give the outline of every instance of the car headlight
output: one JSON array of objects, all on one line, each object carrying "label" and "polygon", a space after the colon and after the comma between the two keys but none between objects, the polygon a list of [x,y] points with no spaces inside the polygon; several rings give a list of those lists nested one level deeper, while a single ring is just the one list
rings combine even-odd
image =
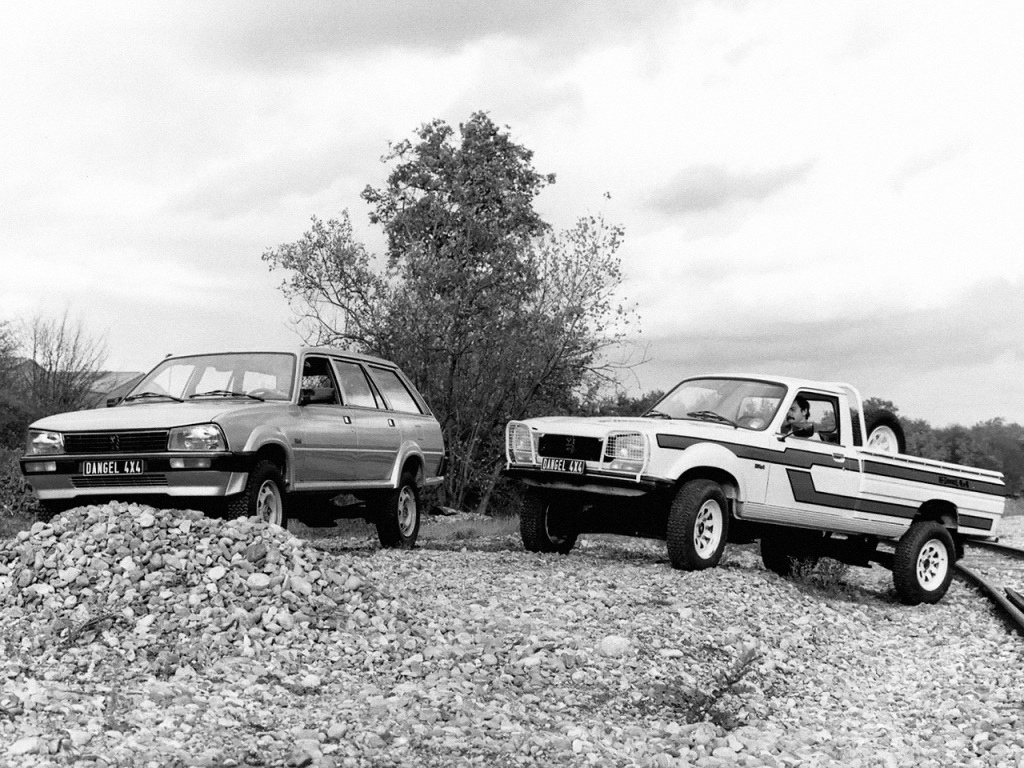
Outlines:
[{"label": "car headlight", "polygon": [[201,424],[175,428],[169,432],[168,445],[168,451],[221,451],[226,450],[227,446],[223,433],[217,424]]},{"label": "car headlight", "polygon": [[536,464],[533,435],[527,424],[513,421],[508,424],[506,431],[506,441],[507,457],[510,463],[531,464]]},{"label": "car headlight", "polygon": [[60,454],[64,452],[64,445],[62,433],[44,430],[38,430],[30,429],[28,433],[27,444],[27,454],[32,455],[49,455]]},{"label": "car headlight", "polygon": [[605,458],[611,462],[609,469],[616,471],[623,471],[633,473],[639,473],[643,471],[646,463],[648,451],[646,438],[642,433],[634,432],[624,432],[620,433],[611,433],[606,440]]}]

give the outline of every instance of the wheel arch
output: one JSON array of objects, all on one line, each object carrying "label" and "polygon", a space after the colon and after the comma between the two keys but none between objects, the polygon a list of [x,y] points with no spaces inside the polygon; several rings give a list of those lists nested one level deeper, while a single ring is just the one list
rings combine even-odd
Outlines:
[{"label": "wheel arch", "polygon": [[953,532],[957,531],[958,523],[958,509],[952,502],[940,499],[932,499],[922,504],[912,522],[923,521],[933,521],[941,524]]},{"label": "wheel arch", "polygon": [[684,471],[677,481],[674,487],[676,491],[688,482],[695,480],[711,480],[720,486],[730,505],[730,513],[734,513],[735,505],[740,498],[740,487],[737,478],[727,470],[713,466],[695,466]]},{"label": "wheel arch", "polygon": [[254,454],[251,467],[255,467],[261,460],[269,460],[278,466],[285,482],[288,487],[292,486],[291,468],[291,464],[288,453],[282,445],[275,443],[268,443],[259,447]]},{"label": "wheel arch", "polygon": [[741,460],[726,447],[712,443],[697,443],[684,451],[675,465],[675,471],[667,476],[675,475],[677,479],[673,492],[677,491],[684,483],[696,479],[706,479],[713,480],[721,486],[732,508],[745,498],[745,490],[742,479],[743,469]]},{"label": "wheel arch", "polygon": [[417,487],[422,487],[425,482],[425,462],[422,454],[416,446],[410,446],[402,451],[400,455],[400,460],[396,462],[395,469],[393,476],[393,484],[396,488],[401,480],[402,475],[410,471],[414,476]]}]

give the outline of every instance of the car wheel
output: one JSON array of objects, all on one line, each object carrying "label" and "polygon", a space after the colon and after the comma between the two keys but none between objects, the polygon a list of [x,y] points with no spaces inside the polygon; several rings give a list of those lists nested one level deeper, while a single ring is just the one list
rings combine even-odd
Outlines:
[{"label": "car wheel", "polygon": [[893,562],[893,580],[898,595],[904,604],[937,603],[947,591],[952,579],[955,560],[955,547],[951,534],[942,524],[932,521],[919,521],[913,523],[898,541]]},{"label": "car wheel", "polygon": [[718,483],[710,480],[696,480],[684,483],[673,499],[669,513],[667,533],[667,543],[669,559],[672,567],[684,570],[700,570],[716,566],[722,557],[728,536],[729,513],[726,497]]},{"label": "car wheel", "polygon": [[868,435],[866,447],[872,449],[894,454],[902,454],[906,452],[906,440],[904,431],[897,416],[890,411],[880,410],[866,414],[866,423]]},{"label": "car wheel", "polygon": [[575,546],[578,536],[573,519],[575,512],[566,505],[553,505],[550,497],[529,491],[524,498],[524,502],[520,517],[520,531],[524,546],[530,552],[554,552],[567,555]]},{"label": "car wheel", "polygon": [[420,525],[420,507],[419,492],[415,482],[415,476],[410,472],[403,472],[398,488],[387,493],[377,511],[376,520],[376,527],[380,543],[383,547],[412,549],[415,545]]},{"label": "car wheel", "polygon": [[268,460],[260,460],[250,474],[245,489],[239,496],[231,498],[226,502],[224,517],[228,519],[251,517],[286,529],[288,520],[282,472],[278,465]]}]

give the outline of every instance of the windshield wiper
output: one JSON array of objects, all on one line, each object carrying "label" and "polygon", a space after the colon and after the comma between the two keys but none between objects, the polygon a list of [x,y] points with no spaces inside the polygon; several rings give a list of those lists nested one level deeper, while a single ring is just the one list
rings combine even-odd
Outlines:
[{"label": "windshield wiper", "polygon": [[253,399],[262,402],[266,399],[252,394],[222,389],[217,389],[190,395],[190,399],[207,396],[216,396],[243,397]]},{"label": "windshield wiper", "polygon": [[661,411],[652,409],[642,415],[644,417],[656,418],[665,419],[672,419],[673,417],[668,414]]},{"label": "windshield wiper", "polygon": [[165,398],[180,402],[184,402],[184,400],[171,394],[148,391],[140,393],[129,395],[122,400],[122,402],[128,402],[141,399],[160,398]]},{"label": "windshield wiper", "polygon": [[686,413],[687,417],[710,420],[731,425],[735,428],[738,428],[738,424],[730,419],[721,415],[714,411],[710,410],[700,410]]}]

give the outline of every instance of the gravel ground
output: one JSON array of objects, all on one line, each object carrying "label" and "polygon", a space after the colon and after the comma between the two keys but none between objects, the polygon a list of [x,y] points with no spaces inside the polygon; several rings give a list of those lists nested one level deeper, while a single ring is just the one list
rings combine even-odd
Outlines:
[{"label": "gravel ground", "polygon": [[[11,766],[631,766],[1024,766],[1024,643],[966,583],[957,580],[939,606],[905,607],[897,601],[888,571],[823,566],[802,580],[783,579],[762,569],[754,547],[731,547],[719,568],[693,574],[670,569],[661,543],[616,537],[586,536],[569,556],[526,554],[515,536],[425,545],[414,551],[380,551],[371,538],[307,540],[246,521],[211,521],[193,513],[116,504],[73,511],[0,545],[0,765]],[[1024,518],[1006,520],[1003,541],[1024,545]]]}]

